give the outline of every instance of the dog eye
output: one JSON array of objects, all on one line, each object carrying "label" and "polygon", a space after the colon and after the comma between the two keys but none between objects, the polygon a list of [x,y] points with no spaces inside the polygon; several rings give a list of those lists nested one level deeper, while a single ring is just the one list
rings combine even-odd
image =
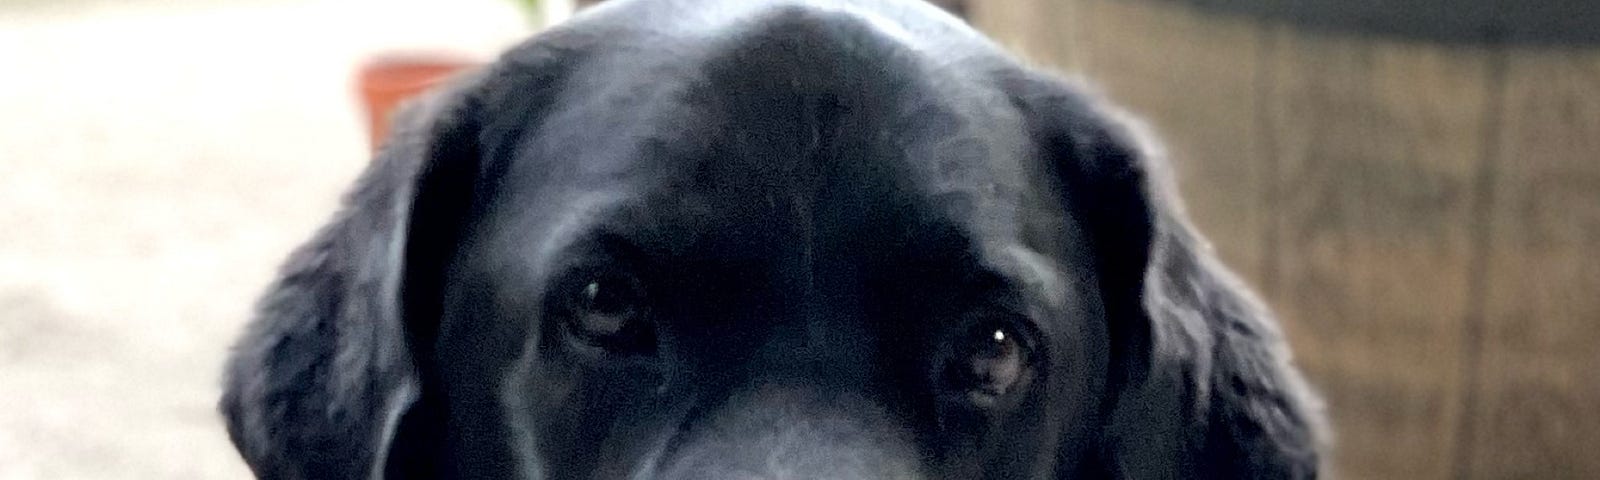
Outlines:
[{"label": "dog eye", "polygon": [[639,350],[649,346],[653,342],[651,329],[645,319],[648,309],[646,295],[642,284],[634,277],[618,274],[594,275],[574,283],[567,293],[566,312],[568,329],[571,335],[584,342],[611,350]]},{"label": "dog eye", "polygon": [[1015,390],[1021,383],[1027,371],[1030,353],[1027,343],[1019,330],[1004,323],[986,323],[970,330],[958,340],[957,355],[949,365],[946,373],[953,386],[967,394],[968,398],[977,403],[988,403]]}]

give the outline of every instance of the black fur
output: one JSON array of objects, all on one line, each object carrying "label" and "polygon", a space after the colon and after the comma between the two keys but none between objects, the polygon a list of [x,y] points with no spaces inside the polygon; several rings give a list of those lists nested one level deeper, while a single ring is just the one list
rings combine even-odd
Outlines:
[{"label": "black fur", "polygon": [[[222,406],[232,438],[255,473],[262,478],[1311,478],[1319,472],[1323,434],[1318,403],[1293,368],[1269,314],[1224,270],[1184,218],[1160,159],[1128,122],[1081,87],[1022,66],[976,33],[931,6],[901,0],[618,0],[539,36],[412,107],[327,226],[291,256],[231,358]],[[622,271],[642,285],[649,321],[642,351],[603,347],[574,336],[556,305],[573,279],[588,281]],[[1025,354],[1013,389],[977,397],[944,374],[971,358],[960,352],[974,326],[1000,325]]]}]

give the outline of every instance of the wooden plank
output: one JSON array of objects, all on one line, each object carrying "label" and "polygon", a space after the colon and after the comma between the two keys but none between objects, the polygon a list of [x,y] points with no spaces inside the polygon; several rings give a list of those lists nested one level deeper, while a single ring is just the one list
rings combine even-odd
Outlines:
[{"label": "wooden plank", "polygon": [[1010,0],[998,1],[970,0],[967,6],[970,22],[1025,59],[1042,67],[1071,71],[1076,71],[1079,67],[1073,47],[1074,23],[1070,19],[1078,18],[1073,12],[1074,2],[1054,0]]},{"label": "wooden plank", "polygon": [[1280,27],[1274,52],[1271,125],[1275,128],[1279,190],[1275,222],[1281,233],[1278,268],[1280,310],[1299,330],[1298,358],[1327,399],[1337,430],[1336,471],[1347,478],[1448,478],[1454,471],[1451,466],[1465,375],[1460,367],[1470,353],[1461,347],[1472,250],[1473,189],[1485,142],[1480,138],[1489,110],[1488,63],[1483,51],[1447,49],[1420,44],[1313,34]]},{"label": "wooden plank", "polygon": [[1600,205],[1600,51],[1526,50],[1515,50],[1506,56],[1506,104],[1499,129],[1501,144],[1492,181],[1491,218],[1487,235],[1489,250],[1481,337],[1482,363],[1474,410],[1469,416],[1472,439],[1463,457],[1479,478],[1600,478],[1600,353]]},{"label": "wooden plank", "polygon": [[1522,49],[1504,53],[1489,47],[1442,46],[1403,40],[1331,36],[1138,2],[1075,0],[1060,3],[1073,16],[1057,16],[1036,0],[1019,11],[980,1],[990,31],[1008,32],[1036,51],[1071,42],[1050,54],[1057,64],[1074,65],[1104,85],[1117,100],[1150,119],[1172,147],[1194,215],[1230,263],[1265,283],[1306,369],[1329,399],[1338,434],[1337,473],[1350,478],[1600,478],[1600,393],[1600,328],[1600,254],[1600,141],[1600,51]]},{"label": "wooden plank", "polygon": [[1260,122],[1263,113],[1258,93],[1263,87],[1260,65],[1265,29],[1241,18],[1195,16],[1187,9],[1140,2],[1113,2],[1086,0],[1077,2],[1079,64],[1087,75],[1115,100],[1152,124],[1168,151],[1191,215],[1227,263],[1256,285],[1263,287],[1268,236],[1267,190],[1274,166],[1268,151],[1270,140]]}]

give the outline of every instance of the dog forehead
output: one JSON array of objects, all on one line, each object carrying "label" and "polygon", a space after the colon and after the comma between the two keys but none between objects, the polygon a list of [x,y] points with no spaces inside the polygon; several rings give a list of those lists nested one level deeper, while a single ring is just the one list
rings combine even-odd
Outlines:
[{"label": "dog forehead", "polygon": [[[671,114],[636,145],[642,154],[631,158],[652,175],[675,174],[688,177],[674,185],[722,191],[729,185],[821,193],[832,187],[851,191],[848,196],[903,196],[915,190],[993,195],[997,184],[1015,183],[1030,148],[1014,109],[978,66],[945,64],[878,21],[846,11],[791,6],[774,9],[704,41],[669,94],[658,97]],[[735,197],[749,199],[747,190]]]},{"label": "dog forehead", "polygon": [[578,218],[612,210],[633,228],[688,229],[700,232],[761,227],[775,235],[792,235],[797,228],[811,235],[860,236],[866,227],[886,228],[935,220],[1005,224],[1012,220],[1028,181],[1032,149],[1016,112],[1002,92],[985,77],[985,68],[937,57],[879,20],[843,10],[798,5],[763,9],[703,34],[623,33],[579,62],[547,117],[525,138],[505,183],[526,193],[511,204],[539,203],[544,211],[583,210]]}]

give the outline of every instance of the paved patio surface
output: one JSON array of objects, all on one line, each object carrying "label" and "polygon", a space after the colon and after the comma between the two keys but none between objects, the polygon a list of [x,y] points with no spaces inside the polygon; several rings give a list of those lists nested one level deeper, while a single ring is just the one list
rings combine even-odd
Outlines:
[{"label": "paved patio surface", "polygon": [[201,1],[20,1],[0,4],[0,479],[244,478],[248,474],[227,440],[215,408],[222,360],[252,301],[284,254],[327,216],[341,190],[366,162],[364,131],[349,86],[352,70],[363,58],[385,50],[414,48],[456,50],[486,56],[525,35],[525,23],[509,0]]}]

